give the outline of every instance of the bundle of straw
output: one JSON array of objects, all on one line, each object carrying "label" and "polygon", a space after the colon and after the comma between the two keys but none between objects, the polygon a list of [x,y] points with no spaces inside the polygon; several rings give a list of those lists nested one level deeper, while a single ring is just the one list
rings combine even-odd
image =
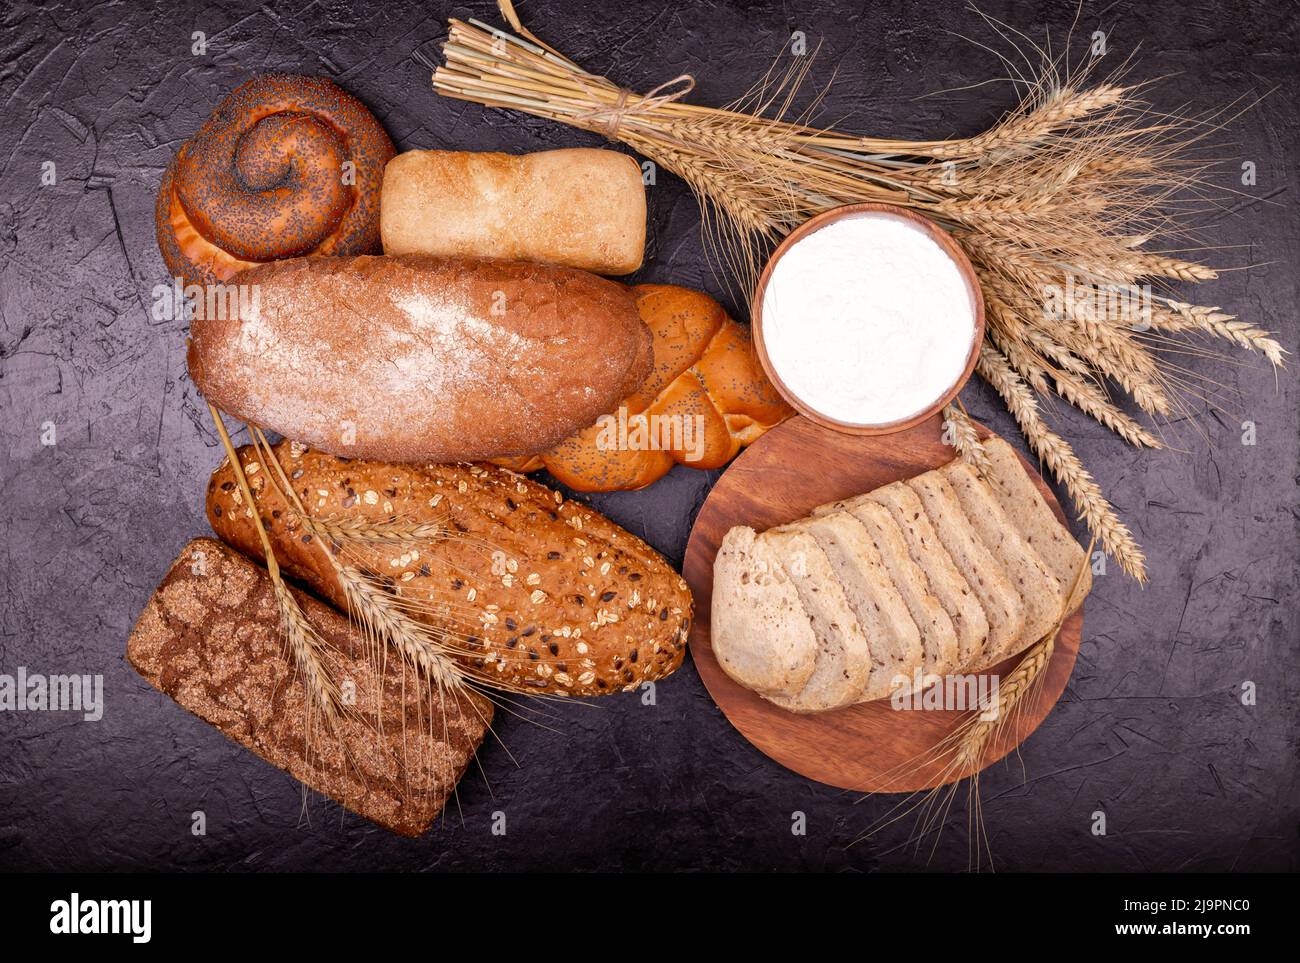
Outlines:
[{"label": "bundle of straw", "polygon": [[1063,398],[1138,448],[1160,448],[1163,441],[1112,397],[1120,391],[1149,418],[1181,413],[1182,393],[1196,393],[1195,376],[1155,350],[1174,346],[1170,333],[1210,334],[1282,364],[1284,351],[1267,333],[1218,311],[1169,298],[1165,282],[1212,280],[1217,272],[1154,246],[1179,236],[1189,200],[1195,201],[1204,166],[1188,158],[1190,149],[1213,125],[1153,112],[1140,98],[1140,85],[1085,82],[1087,71],[1063,78],[1056,62],[1045,58],[1019,106],[984,134],[959,140],[901,141],[851,135],[811,126],[808,111],[792,115],[793,99],[813,60],[805,55],[782,72],[769,71],[748,94],[723,110],[682,103],[694,80],[684,75],[640,96],[586,71],[524,29],[509,0],[498,3],[513,32],[453,19],[433,86],[442,95],[546,117],[616,139],[684,179],[700,200],[707,250],[749,296],[769,248],[812,215],[837,206],[864,201],[895,203],[924,213],[957,236],[975,265],[985,294],[988,326],[977,370],[1004,400],[1035,452],[1067,490],[1102,547],[1135,579],[1146,581],[1145,555],[1068,443],[1045,424],[1038,399]]}]

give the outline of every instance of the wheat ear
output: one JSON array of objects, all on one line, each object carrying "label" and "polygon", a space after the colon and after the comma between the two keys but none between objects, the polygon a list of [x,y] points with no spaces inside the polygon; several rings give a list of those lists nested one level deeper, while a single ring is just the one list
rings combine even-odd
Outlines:
[{"label": "wheat ear", "polygon": [[1105,551],[1119,562],[1124,571],[1144,585],[1147,580],[1144,555],[1127,527],[1122,523],[1090,474],[1083,466],[1068,443],[1049,429],[1041,419],[1033,393],[1002,355],[994,348],[986,344],[981,346],[977,370],[998,392],[1019,424],[1031,447],[1068,491],[1080,514]]},{"label": "wheat ear", "polygon": [[1031,691],[1050,662],[1060,630],[1069,613],[1069,606],[1076,597],[1084,574],[1091,563],[1091,556],[1095,543],[1095,538],[1090,544],[1076,573],[1051,630],[1025,653],[1015,669],[998,688],[998,702],[996,714],[989,719],[982,714],[976,716],[963,735],[956,751],[962,772],[969,768],[976,779],[989,744],[999,727],[1007,723],[1027,693]]},{"label": "wheat ear", "polygon": [[385,543],[426,542],[442,539],[448,536],[448,528],[440,523],[422,523],[386,522],[379,524],[363,518],[336,519],[332,518],[319,518],[301,513],[295,509],[295,514],[299,521],[314,534],[333,542],[359,542],[381,544]]},{"label": "wheat ear", "polygon": [[1172,300],[1165,300],[1169,313],[1159,311],[1154,313],[1151,327],[1170,332],[1202,331],[1233,342],[1244,348],[1261,352],[1274,366],[1284,367],[1284,355],[1288,353],[1268,332],[1220,311],[1218,307],[1205,307]]},{"label": "wheat ear", "polygon": [[[381,669],[386,645],[392,648],[424,679],[441,692],[459,695],[470,680],[470,674],[452,655],[445,637],[455,633],[445,632],[410,616],[401,599],[375,585],[354,566],[346,564],[340,559],[338,546],[354,540],[371,544],[386,541],[425,541],[446,537],[447,527],[434,523],[375,523],[362,519],[337,521],[317,519],[309,515],[268,441],[260,430],[254,427],[254,440],[263,458],[272,468],[272,480],[294,512],[307,528],[329,538],[326,554],[343,590],[348,614],[363,633],[372,664]],[[495,679],[485,678],[487,684],[508,690]]]},{"label": "wheat ear", "polygon": [[1114,106],[1126,97],[1128,89],[1117,85],[1104,84],[1083,92],[1064,86],[1050,93],[1041,105],[1024,112],[1011,114],[1003,121],[988,131],[975,137],[949,142],[924,150],[929,156],[939,159],[978,157],[1002,151],[1025,151],[1040,143],[1055,131],[1075,121]]},{"label": "wheat ear", "polygon": [[989,466],[988,455],[973,423],[958,398],[954,402],[946,406],[943,413],[943,424],[954,448],[963,459],[976,467],[983,476]]},{"label": "wheat ear", "polygon": [[327,645],[306,617],[298,603],[283,580],[275,553],[259,513],[243,467],[218,410],[210,403],[208,408],[262,544],[268,574],[271,579],[283,629],[295,664],[308,692],[308,710],[317,709],[331,727],[344,710],[340,691],[329,675],[324,663],[323,652]]}]

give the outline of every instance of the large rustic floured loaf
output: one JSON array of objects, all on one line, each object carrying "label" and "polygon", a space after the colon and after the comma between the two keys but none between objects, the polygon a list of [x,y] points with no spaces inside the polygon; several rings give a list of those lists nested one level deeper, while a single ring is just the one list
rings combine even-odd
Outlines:
[{"label": "large rustic floured loaf", "polygon": [[930,590],[948,613],[957,636],[960,666],[971,665],[983,650],[989,631],[988,621],[980,602],[959,570],[933,528],[917,495],[904,482],[895,482],[868,493],[865,497],[885,507],[901,530],[909,552],[914,561],[925,570]]},{"label": "large rustic floured loaf", "polygon": [[[923,649],[921,635],[894,583],[878,550],[860,521],[846,511],[816,517],[796,524],[814,537],[825,553],[868,641],[872,664],[871,674],[857,701],[864,702],[886,697],[900,686],[899,679],[910,679],[915,668],[923,664]],[[911,683],[902,683],[900,687],[909,688]]]},{"label": "large rustic floured loaf", "polygon": [[923,673],[940,675],[956,670],[960,665],[958,640],[951,620],[938,601],[930,592],[926,574],[910,557],[899,528],[886,509],[872,501],[865,501],[854,506],[850,513],[861,522],[880,555],[920,633],[923,650]]},{"label": "large rustic floured loaf", "polygon": [[764,695],[799,693],[812,674],[818,650],[818,641],[792,581],[778,561],[769,542],[756,539],[753,529],[741,525],[728,531],[715,559],[710,624],[711,645],[715,656],[725,672],[743,686]]},{"label": "large rustic floured loaf", "polygon": [[313,447],[342,456],[399,461],[465,461],[542,452],[590,424],[642,384],[652,368],[650,336],[624,286],[572,269],[516,262],[406,255],[395,257],[313,257],[271,262],[238,274],[229,282],[240,295],[233,310],[206,311],[192,322],[188,362],[191,378],[207,400],[233,415]]},{"label": "large rustic floured loaf", "polygon": [[139,618],[127,644],[127,659],[147,681],[227,736],[311,787],[381,826],[407,836],[418,836],[431,826],[483,739],[494,714],[491,702],[472,692],[431,691],[402,670],[400,660],[389,660],[381,680],[367,656],[365,637],[338,612],[293,589],[302,611],[326,644],[323,657],[334,678],[355,685],[353,715],[341,718],[334,732],[317,720],[309,737],[305,727],[307,707],[303,682],[287,656],[273,586],[265,570],[216,540],[198,537],[184,547]]},{"label": "large rustic floured loaf", "polygon": [[982,479],[973,465],[964,461],[955,461],[941,469],[980,538],[1003,567],[1024,602],[1025,621],[1018,647],[1003,654],[1008,655],[1041,639],[1063,618],[1066,590],[1060,586],[1031,547],[1022,539],[1012,522],[1008,519],[990,488]]},{"label": "large rustic floured loaf", "polygon": [[[446,537],[414,544],[354,543],[347,546],[347,558],[418,609],[414,616],[451,634],[466,668],[500,684],[551,695],[596,695],[635,688],[672,673],[682,662],[692,611],[691,595],[683,579],[648,545],[589,508],[505,469],[479,465],[416,465],[344,460],[283,442],[274,449],[309,513],[316,518],[368,523],[400,521],[442,524]],[[348,601],[325,546],[310,534],[267,477],[270,468],[259,464],[254,449],[238,450],[280,565],[344,611]],[[210,479],[207,501],[209,519],[220,538],[253,557],[261,557],[261,542],[228,463],[223,463]]]},{"label": "large rustic floured loaf", "polygon": [[919,496],[931,523],[951,558],[981,602],[989,625],[989,633],[984,650],[972,665],[964,666],[969,671],[979,671],[996,663],[1019,644],[1025,623],[1024,603],[1000,565],[976,534],[955,493],[939,471],[929,471],[907,481],[907,485]]},{"label": "large rustic floured loaf", "polygon": [[793,414],[764,374],[754,352],[748,328],[732,320],[719,302],[703,293],[668,285],[641,285],[631,288],[640,316],[651,332],[654,361],[650,377],[613,412],[538,456],[495,461],[517,471],[529,472],[545,468],[563,484],[580,491],[632,490],[652,484],[678,464],[707,470],[724,466],[744,447]]},{"label": "large rustic floured loaf", "polygon": [[424,253],[443,255],[474,255],[552,263],[610,275],[630,274],[642,265],[646,225],[646,200],[641,168],[633,157],[610,150],[573,148],[514,155],[494,152],[406,151],[389,160],[383,174],[380,225],[385,254]]},{"label": "large rustic floured loaf", "polygon": [[797,712],[827,711],[856,702],[867,685],[871,667],[868,642],[826,556],[811,535],[797,531],[771,531],[759,537],[769,543],[795,588],[816,634],[819,647],[812,674],[802,689],[791,695],[768,695],[769,699],[783,708]]},{"label": "large rustic floured loaf", "polygon": [[1078,584],[1068,606],[1072,611],[1090,591],[1092,579],[1085,550],[1061,524],[1026,471],[1023,464],[1011,446],[1001,438],[993,437],[983,441],[989,466],[984,476],[1005,512],[1025,540],[1037,553],[1065,591]]}]

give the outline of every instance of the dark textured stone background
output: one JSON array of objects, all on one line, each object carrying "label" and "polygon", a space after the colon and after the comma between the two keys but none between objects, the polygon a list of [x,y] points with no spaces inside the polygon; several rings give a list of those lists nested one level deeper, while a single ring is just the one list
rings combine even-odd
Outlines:
[{"label": "dark textured stone background", "polygon": [[[3,541],[0,671],[103,673],[108,710],[97,725],[63,713],[0,714],[0,869],[250,869],[966,869],[966,811],[959,800],[930,861],[907,845],[910,819],[852,848],[845,847],[895,800],[863,801],[785,772],[748,745],[716,710],[689,662],[645,708],[634,695],[567,707],[555,732],[503,719],[500,745],[486,746],[445,819],[420,841],[400,840],[317,798],[302,821],[298,785],[149,688],[124,662],[124,639],[158,579],[186,539],[205,531],[200,498],[219,446],[183,366],[183,324],[149,320],[150,288],[166,276],[154,242],[153,198],[167,160],[231,88],[260,70],[329,75],[373,108],[401,148],[540,149],[600,142],[563,126],[435,97],[428,79],[451,9],[444,3],[30,3],[4,4],[0,86],[0,312],[0,428]],[[984,818],[999,868],[1103,870],[1295,869],[1300,853],[1297,760],[1297,395],[1293,366],[1276,379],[1259,359],[1235,354],[1221,362],[1177,357],[1219,388],[1170,431],[1183,450],[1139,455],[1071,409],[1057,420],[1147,548],[1152,582],[1144,591],[1115,571],[1098,580],[1088,604],[1082,649],[1068,692],[1016,761],[984,775]],[[521,9],[527,24],[581,63],[641,90],[686,70],[698,76],[695,102],[719,104],[742,93],[798,29],[824,45],[814,80],[839,72],[823,117],[873,133],[926,138],[977,133],[1013,101],[1007,84],[958,89],[1004,72],[992,55],[965,39],[994,40],[975,14],[955,2],[821,3],[628,2],[582,5],[532,0]],[[1086,6],[1079,28],[1086,38],[1103,11],[1114,65],[1141,43],[1134,78],[1172,75],[1150,93],[1162,109],[1265,102],[1236,119],[1214,143],[1226,169],[1215,184],[1242,192],[1205,219],[1216,262],[1235,269],[1196,295],[1273,330],[1295,351],[1299,235],[1289,203],[1296,187],[1297,19],[1294,5],[1170,1]],[[596,505],[679,563],[693,517],[716,475],[679,469],[648,491],[593,498]],[[702,257],[697,207],[681,183],[666,175],[651,192],[653,255],[638,278],[722,290]],[[988,2],[986,12],[1061,44],[1076,5]],[[1020,441],[996,397],[975,383],[963,395],[974,415]],[[207,811],[208,836],[190,835],[190,812]],[[1258,186],[1239,185],[1241,161],[1257,163]],[[1242,680],[1258,683],[1258,706],[1239,703]],[[1257,422],[1258,446],[1240,444],[1242,420]],[[37,185],[44,160],[57,163],[57,185]],[[208,56],[190,55],[193,30],[207,33]],[[508,835],[489,834],[493,811],[507,812]],[[1088,832],[1094,810],[1108,814],[1104,839]],[[39,446],[40,425],[57,424],[57,446]],[[808,814],[807,837],[789,831],[794,810]],[[454,11],[494,21],[491,4]]]}]

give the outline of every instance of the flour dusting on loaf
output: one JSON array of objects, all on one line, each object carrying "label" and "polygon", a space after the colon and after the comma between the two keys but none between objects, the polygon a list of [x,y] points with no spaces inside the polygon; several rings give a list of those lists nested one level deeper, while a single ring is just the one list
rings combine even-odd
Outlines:
[{"label": "flour dusting on loaf", "polygon": [[261,265],[231,280],[243,290],[236,316],[195,318],[188,360],[192,378],[207,399],[227,412],[333,454],[398,461],[454,461],[534,454],[591,424],[639,386],[650,371],[649,331],[639,318],[633,298],[624,287],[575,269],[483,259],[407,255],[399,257],[303,258]]}]

